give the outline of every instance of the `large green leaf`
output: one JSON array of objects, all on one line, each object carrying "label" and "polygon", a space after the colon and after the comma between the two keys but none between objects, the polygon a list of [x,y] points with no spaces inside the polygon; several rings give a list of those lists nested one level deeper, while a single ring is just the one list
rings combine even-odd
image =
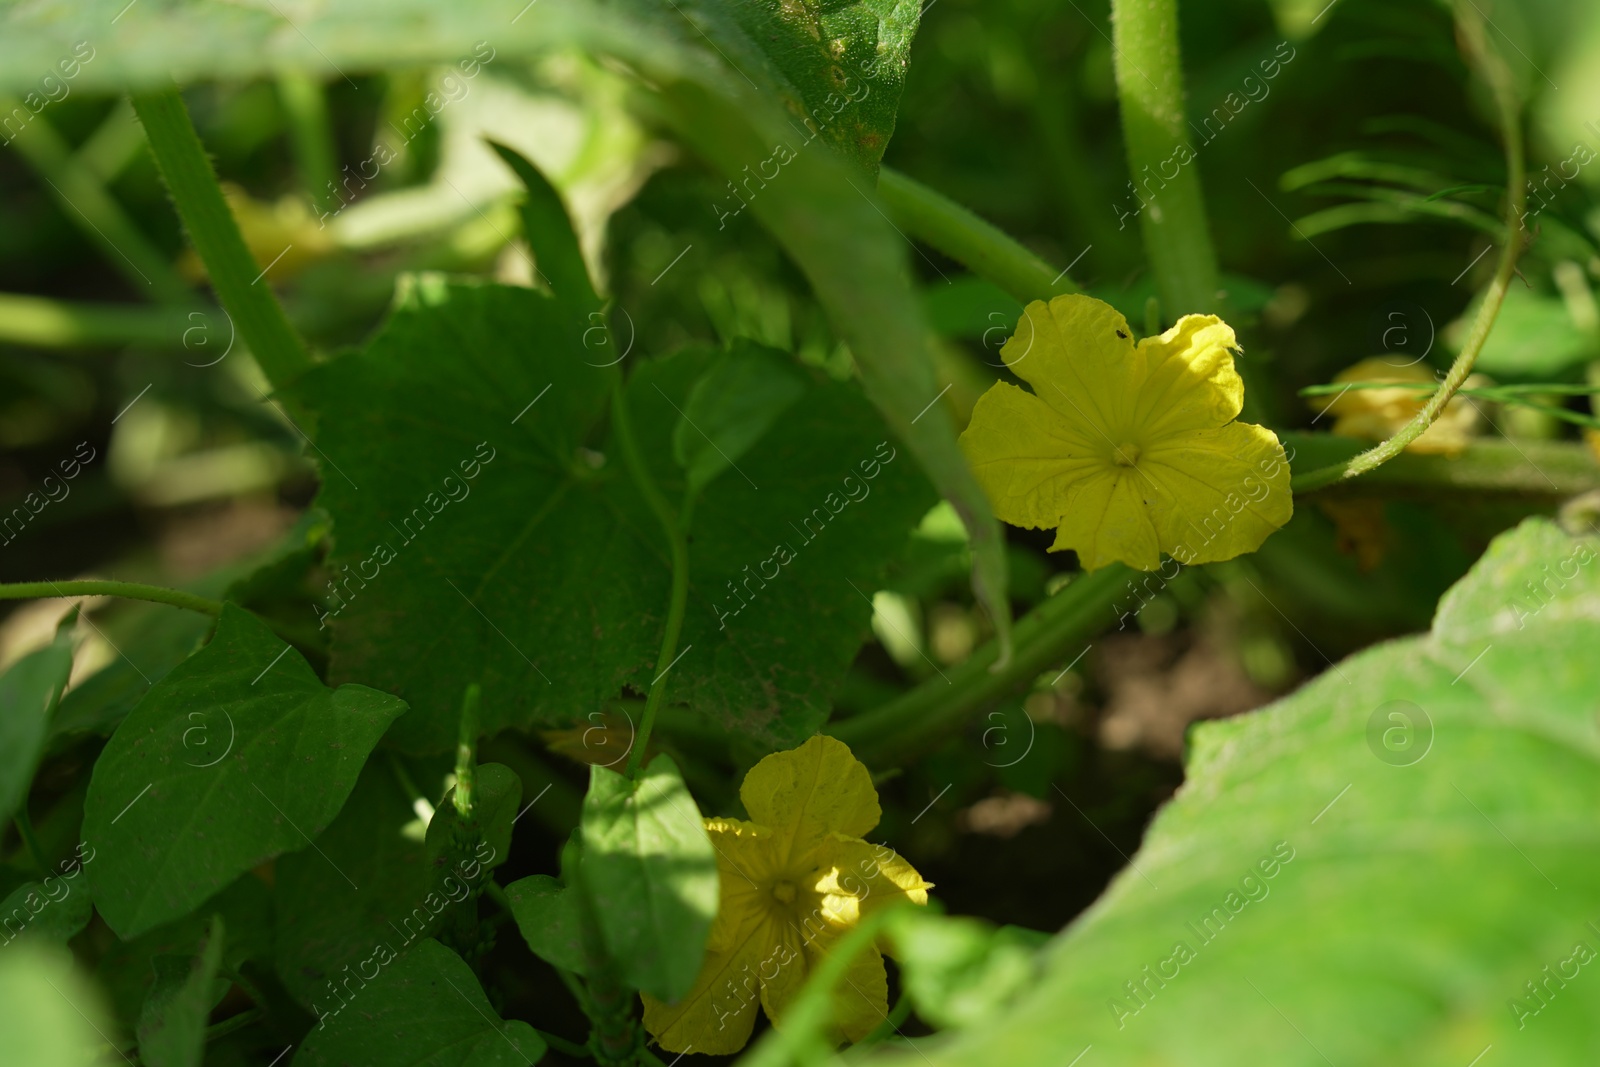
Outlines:
[{"label": "large green leaf", "polygon": [[[485,285],[445,285],[423,279],[368,348],[323,366],[304,379],[300,396],[319,415],[318,447],[327,457],[321,501],[336,519],[333,676],[382,686],[405,697],[414,711],[395,726],[390,740],[413,750],[444,751],[455,742],[460,695],[468,682],[482,682],[482,731],[575,721],[627,687],[649,689],[668,599],[667,545],[616,451],[606,442],[602,417],[612,374],[583,346],[584,321],[547,296],[525,289]],[[690,535],[691,584],[682,658],[666,680],[670,699],[690,701],[699,713],[774,747],[799,742],[825,720],[836,685],[867,634],[873,585],[933,497],[916,471],[899,456],[875,413],[849,385],[808,381],[803,395],[737,463],[744,477],[720,477],[705,491]],[[668,495],[680,495],[684,477],[672,461],[672,435],[709,353],[685,352],[638,366],[628,386],[640,447]]]},{"label": "large green leaf", "polygon": [[600,766],[591,767],[591,779],[583,810],[581,880],[607,948],[630,985],[667,1001],[675,1001],[689,990],[699,972],[710,927],[718,906],[718,874],[714,851],[698,809],[670,756],[657,756],[636,781]]},{"label": "large green leaf", "polygon": [[302,657],[248,612],[227,604],[212,642],[160,681],[122,723],[96,762],[85,805],[84,836],[99,852],[87,869],[97,908],[114,931],[126,939],[184,915],[243,872],[276,855],[309,846],[343,805],[369,752],[405,705],[396,698],[359,686],[326,689]]},{"label": "large green leaf", "polygon": [[296,1067],[520,1067],[539,1061],[546,1045],[533,1028],[520,1021],[501,1022],[469,967],[456,954],[434,941],[424,940],[403,956],[390,957],[348,987],[348,1000],[313,1028],[291,1062]]},{"label": "large green leaf", "polygon": [[1600,934],[1600,731],[1595,694],[1600,693],[1600,538],[1571,538],[1546,520],[1531,520],[1497,539],[1472,571],[1442,599],[1431,634],[1379,645],[1338,664],[1294,695],[1262,711],[1197,728],[1185,789],[1159,814],[1142,848],[1100,901],[1052,944],[1043,978],[1009,1010],[958,1036],[882,1060],[938,1067],[1031,1064],[1220,1065],[1465,1067],[1471,1063],[1590,1065],[1600,1057]]},{"label": "large green leaf", "polygon": [[71,672],[73,656],[71,630],[58,634],[51,644],[26,655],[0,674],[0,826],[5,826],[24,803],[47,738],[50,721]]}]

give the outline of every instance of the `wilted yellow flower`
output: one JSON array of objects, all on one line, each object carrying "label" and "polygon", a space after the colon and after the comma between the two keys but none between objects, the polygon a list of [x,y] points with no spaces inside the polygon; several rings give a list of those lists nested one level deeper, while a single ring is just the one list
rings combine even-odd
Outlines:
[{"label": "wilted yellow flower", "polygon": [[[752,821],[713,818],[704,821],[718,856],[721,897],[702,969],[692,990],[676,1005],[644,994],[644,1026],[666,1051],[730,1055],[748,1043],[759,1004],[778,1027],[811,970],[863,915],[899,899],[925,905],[930,884],[893,851],[861,840],[880,820],[881,812],[869,772],[841,741],[818,735],[797,749],[768,755],[747,773],[739,794]],[[855,959],[835,993],[834,1019],[843,1039],[859,1040],[887,1017],[887,979],[881,952],[875,946]]]},{"label": "wilted yellow flower", "polygon": [[[1321,411],[1338,416],[1330,430],[1335,434],[1380,442],[1394,435],[1420,411],[1430,396],[1430,391],[1412,388],[1351,389],[1335,395],[1331,401],[1321,400]],[[1457,395],[1451,399],[1428,429],[1407,447],[1409,451],[1453,455],[1466,448],[1478,424],[1478,411],[1468,398]],[[1419,365],[1395,367],[1382,357],[1369,357],[1349,367],[1332,380],[1337,385],[1355,382],[1381,382],[1402,385],[1438,385],[1430,369]]]},{"label": "wilted yellow flower", "polygon": [[998,382],[979,401],[960,443],[998,518],[1017,526],[1059,529],[1052,550],[1074,549],[1087,570],[1119,560],[1143,571],[1158,568],[1162,551],[1185,564],[1223,560],[1254,550],[1292,515],[1288,464],[1276,435],[1261,426],[1234,421],[1242,408],[1244,383],[1233,366],[1234,332],[1215,315],[1186,315],[1164,334],[1134,342],[1125,318],[1107,303],[1078,294],[1030,304],[1001,354],[1010,369],[1032,387],[1033,392]]}]

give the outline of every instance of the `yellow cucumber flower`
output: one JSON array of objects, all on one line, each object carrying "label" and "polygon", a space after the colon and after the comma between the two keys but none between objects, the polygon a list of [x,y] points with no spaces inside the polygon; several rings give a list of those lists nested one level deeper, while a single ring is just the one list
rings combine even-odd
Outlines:
[{"label": "yellow cucumber flower", "polygon": [[1233,365],[1234,331],[1215,315],[1186,315],[1164,334],[1134,342],[1125,318],[1106,302],[1074,294],[1031,303],[1000,355],[1033,392],[998,382],[980,398],[959,443],[999,518],[1015,526],[1058,529],[1051,551],[1074,549],[1088,571],[1118,560],[1143,571],[1157,569],[1162,551],[1185,564],[1229,559],[1254,550],[1293,514],[1288,465],[1279,439],[1265,427],[1234,421],[1243,407],[1243,382]]},{"label": "yellow cucumber flower", "polygon": [[[767,755],[746,774],[739,794],[752,821],[712,818],[704,821],[718,856],[721,897],[703,965],[692,991],[674,1005],[644,994],[644,1026],[666,1051],[729,1055],[744,1047],[753,1031],[758,1003],[777,1027],[808,975],[837,941],[867,913],[899,899],[926,905],[929,883],[893,851],[861,839],[878,824],[882,812],[868,770],[839,740],[817,735],[796,749]],[[886,969],[878,946],[856,958],[834,994],[835,1037],[858,1041],[888,1016]]]}]

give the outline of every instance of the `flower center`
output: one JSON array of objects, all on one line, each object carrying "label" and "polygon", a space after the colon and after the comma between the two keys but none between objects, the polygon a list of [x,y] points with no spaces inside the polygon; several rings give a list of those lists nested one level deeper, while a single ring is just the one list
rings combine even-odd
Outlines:
[{"label": "flower center", "polygon": [[778,881],[773,886],[771,891],[774,898],[780,903],[786,905],[793,903],[796,898],[796,887],[789,881]]},{"label": "flower center", "polygon": [[1114,447],[1113,459],[1117,466],[1134,467],[1137,463],[1141,455],[1141,449],[1137,444],[1126,442]]}]

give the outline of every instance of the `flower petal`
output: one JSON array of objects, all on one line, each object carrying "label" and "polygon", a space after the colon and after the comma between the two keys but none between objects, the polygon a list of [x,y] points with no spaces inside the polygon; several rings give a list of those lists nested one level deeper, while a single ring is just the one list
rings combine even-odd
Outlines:
[{"label": "flower petal", "polygon": [[741,801],[754,821],[774,830],[786,861],[809,851],[830,833],[835,831],[859,837],[873,829],[882,816],[870,773],[843,742],[824,735],[812,737],[797,749],[773,753],[763,758],[747,773],[740,790]]},{"label": "flower petal", "polygon": [[692,990],[675,1006],[641,993],[644,1006],[643,1022],[648,1032],[668,1051],[720,1055],[736,1053],[748,1042],[755,1022],[759,1000],[760,969],[772,947],[770,923],[763,921],[729,951],[709,951]]},{"label": "flower petal", "polygon": [[1235,422],[1221,427],[1188,435],[1148,451],[1139,466],[1164,492],[1152,507],[1162,549],[1184,564],[1226,560],[1257,549],[1268,536],[1287,522],[1293,510],[1289,465],[1280,442],[1270,430],[1253,424]]},{"label": "flower petal", "polygon": [[1146,448],[1171,435],[1219,427],[1236,418],[1242,409],[1244,385],[1234,365],[1233,350],[1238,347],[1233,329],[1215,315],[1185,315],[1165,333],[1139,341],[1138,350],[1144,356],[1145,378],[1140,387],[1134,422]]},{"label": "flower petal", "polygon": [[774,926],[774,947],[760,971],[762,1007],[773,1024],[781,1028],[784,1014],[799,994],[810,972],[810,962],[804,950],[804,940],[799,928],[779,929]]},{"label": "flower petal", "polygon": [[1126,319],[1110,305],[1085,295],[1057,296],[1047,305],[1038,300],[1027,306],[1015,332],[1000,352],[1011,371],[1032,386],[1035,394],[1063,418],[1093,440],[1120,442],[1133,410],[1133,400],[1142,370]]},{"label": "flower petal", "polygon": [[1137,468],[1114,468],[1078,486],[1069,501],[1068,512],[1059,529],[1051,550],[1074,549],[1085,570],[1094,570],[1119,560],[1139,570],[1155,570],[1160,562],[1158,536],[1150,514],[1150,506],[1158,494],[1158,487]]},{"label": "flower petal", "polygon": [[821,894],[824,917],[831,926],[842,927],[854,925],[865,914],[898,901],[908,901],[919,905],[928,903],[927,889],[933,887],[906,860],[887,847],[835,833],[818,851],[818,877],[814,888]]},{"label": "flower petal", "polygon": [[854,1042],[861,1040],[888,1017],[887,982],[884,960],[876,945],[869,946],[851,962],[833,993],[835,1025],[847,1041]]},{"label": "flower petal", "polygon": [[1064,420],[1041,399],[1009,383],[998,383],[979,397],[968,426],[958,440],[997,517],[1013,525],[1047,529],[1061,524],[1074,488],[1085,479],[1107,468],[1103,446],[1098,448],[1080,430]]},{"label": "flower petal", "polygon": [[720,888],[719,905],[707,946],[714,951],[730,951],[748,935],[748,928],[767,916],[767,891],[762,888],[774,879],[781,863],[780,846],[771,829],[741,820],[713,818],[704,821],[716,855]]}]

